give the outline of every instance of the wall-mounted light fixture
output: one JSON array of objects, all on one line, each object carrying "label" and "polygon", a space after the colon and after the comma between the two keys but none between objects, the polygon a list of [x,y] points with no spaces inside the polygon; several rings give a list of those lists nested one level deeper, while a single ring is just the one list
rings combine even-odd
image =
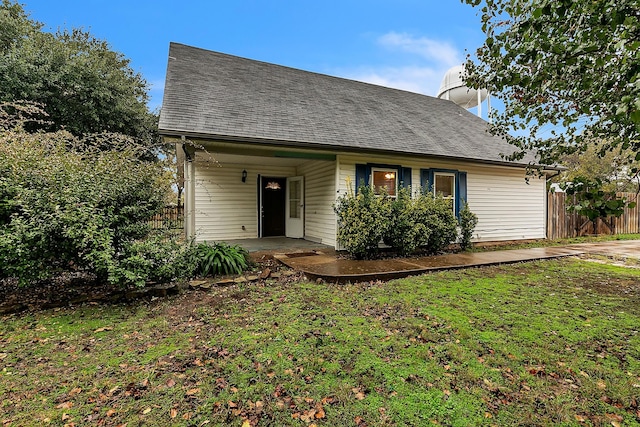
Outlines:
[{"label": "wall-mounted light fixture", "polygon": [[244,170],[242,172],[242,182],[245,183],[247,178],[247,172],[248,171]]}]

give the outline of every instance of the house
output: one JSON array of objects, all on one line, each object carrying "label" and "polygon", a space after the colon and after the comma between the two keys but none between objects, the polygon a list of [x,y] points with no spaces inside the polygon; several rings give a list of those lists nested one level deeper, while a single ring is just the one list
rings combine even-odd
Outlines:
[{"label": "house", "polygon": [[456,212],[466,200],[478,219],[475,241],[489,241],[545,238],[546,187],[544,178],[525,181],[526,164],[506,161],[500,155],[512,153],[513,148],[503,140],[488,134],[486,122],[450,101],[423,95],[242,58],[171,42],[159,130],[165,141],[178,144],[178,151],[184,153],[186,232],[198,240],[214,241],[279,236],[305,239],[336,247],[336,217],[332,207],[336,198],[348,190],[348,182],[387,187],[392,194],[400,186],[427,186],[451,198]]}]

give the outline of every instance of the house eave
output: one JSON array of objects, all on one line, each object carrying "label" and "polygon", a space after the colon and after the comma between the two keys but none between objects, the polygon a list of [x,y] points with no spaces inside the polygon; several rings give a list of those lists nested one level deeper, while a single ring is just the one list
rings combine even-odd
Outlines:
[{"label": "house eave", "polygon": [[[418,156],[422,158],[433,158],[437,159],[461,161],[491,165],[524,168],[538,168],[538,165],[527,163],[520,163],[508,161],[494,160],[442,155],[416,152],[369,148],[363,148],[337,144],[331,145],[300,141],[275,140],[266,138],[199,133],[200,132],[159,129],[160,136],[178,139],[184,137],[188,139],[194,139],[206,141],[229,142],[238,142],[250,145],[275,148],[280,147],[304,149],[309,149],[326,152],[361,153],[366,152],[366,153],[382,155],[405,155]],[[542,171],[561,171],[566,169],[560,166],[544,166]]]}]

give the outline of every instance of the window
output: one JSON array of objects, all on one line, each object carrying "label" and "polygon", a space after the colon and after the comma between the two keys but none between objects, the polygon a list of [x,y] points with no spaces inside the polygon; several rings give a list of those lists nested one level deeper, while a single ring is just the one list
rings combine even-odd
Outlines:
[{"label": "window", "polygon": [[355,164],[356,189],[362,185],[370,186],[376,194],[380,193],[381,188],[386,187],[388,194],[392,197],[396,197],[398,188],[402,186],[408,189],[411,185],[412,172],[411,168],[400,166],[402,165],[376,164],[369,163],[367,164]]},{"label": "window", "polygon": [[295,180],[291,179],[289,183],[289,217],[296,219],[301,218],[301,182],[299,179]]},{"label": "window", "polygon": [[451,200],[454,212],[457,217],[467,199],[467,173],[463,171],[444,169],[437,169],[420,169],[420,183],[423,188],[427,188],[435,194],[439,194],[446,198]]},{"label": "window", "polygon": [[455,206],[454,202],[455,198],[455,175],[447,173],[434,173],[434,192],[436,195],[440,195],[445,199],[450,200],[452,209],[455,213]]},{"label": "window", "polygon": [[396,197],[397,192],[398,176],[398,171],[394,169],[382,169],[372,168],[372,180],[374,191],[376,195],[382,194],[384,188],[386,188],[386,193],[391,197]]}]

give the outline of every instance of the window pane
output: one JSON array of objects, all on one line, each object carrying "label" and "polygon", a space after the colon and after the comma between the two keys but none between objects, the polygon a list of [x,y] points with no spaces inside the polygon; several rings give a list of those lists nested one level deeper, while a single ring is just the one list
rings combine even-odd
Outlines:
[{"label": "window pane", "polygon": [[290,208],[289,217],[292,218],[300,218],[301,212],[300,201],[300,181],[296,180],[291,180],[289,184],[289,204]]},{"label": "window pane", "polygon": [[388,195],[392,196],[396,196],[397,177],[397,173],[395,170],[391,170],[385,171],[377,170],[373,172],[373,178],[374,190],[375,194],[381,194],[381,189],[386,188]]},{"label": "window pane", "polygon": [[446,175],[435,175],[435,188],[436,194],[440,194],[444,197],[454,197],[454,177]]}]

